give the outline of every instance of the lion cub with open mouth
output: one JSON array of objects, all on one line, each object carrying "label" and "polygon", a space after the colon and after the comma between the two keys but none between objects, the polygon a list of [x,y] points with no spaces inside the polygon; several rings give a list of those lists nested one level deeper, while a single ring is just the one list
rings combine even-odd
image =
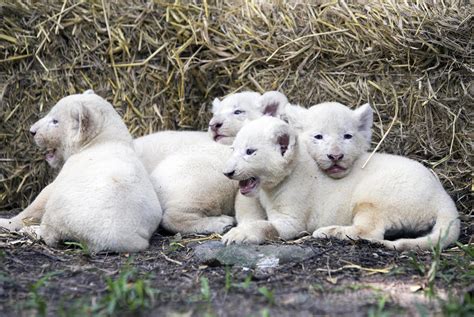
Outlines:
[{"label": "lion cub with open mouth", "polygon": [[278,237],[285,239],[296,238],[302,231],[311,231],[316,238],[335,237],[342,239],[366,239],[379,242],[388,247],[400,250],[419,248],[427,249],[438,242],[444,247],[455,241],[459,237],[460,225],[457,210],[454,203],[435,176],[421,164],[404,157],[385,154],[375,154],[363,170],[362,166],[368,158],[367,150],[371,140],[372,110],[368,104],[353,111],[339,103],[325,103],[311,107],[304,115],[288,120],[303,127],[303,132],[298,135],[284,122],[273,118],[259,119],[245,126],[237,136],[234,145],[234,154],[227,164],[225,175],[239,181],[241,194],[236,201],[236,215],[239,225],[223,237],[224,243],[241,242],[260,243]]},{"label": "lion cub with open mouth", "polygon": [[151,236],[161,221],[162,211],[156,194],[146,171],[133,149],[131,136],[122,120],[110,103],[91,91],[81,94],[71,95],[60,100],[45,117],[34,124],[30,130],[38,146],[47,150],[46,160],[54,166],[64,161],[64,165],[55,180],[42,191],[29,207],[11,219],[0,219],[0,226],[12,230],[18,230],[24,227],[23,219],[30,218],[41,220],[39,231],[40,236],[49,246],[56,246],[60,241],[69,239],[84,242],[92,253],[104,250],[122,252],[133,252],[147,249]]}]

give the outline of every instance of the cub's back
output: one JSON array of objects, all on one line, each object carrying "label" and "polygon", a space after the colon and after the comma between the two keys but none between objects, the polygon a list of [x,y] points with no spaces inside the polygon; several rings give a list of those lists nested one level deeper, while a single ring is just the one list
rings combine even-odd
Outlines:
[{"label": "cub's back", "polygon": [[150,180],[144,168],[132,148],[122,143],[109,143],[101,145],[97,145],[70,157],[54,182],[55,189],[50,200],[60,199],[63,203],[70,203],[69,208],[76,208],[77,204],[83,208],[97,208],[118,206],[126,204],[133,204],[143,196],[152,201],[156,199]]},{"label": "cub's back", "polygon": [[440,195],[444,198],[447,194],[436,176],[420,163],[405,157],[387,154],[375,154],[364,169],[361,168],[368,156],[367,154],[360,158],[350,175],[351,179],[354,184],[353,200],[366,200],[381,201],[384,205],[395,209],[402,208],[412,208],[414,211],[419,209],[436,208],[430,204],[436,204]]},{"label": "cub's back", "polygon": [[199,146],[205,145],[213,142],[207,133],[208,132],[192,131],[162,131],[152,134],[137,138],[133,142],[135,150],[139,158],[143,163],[147,171],[151,173],[158,164],[167,157],[179,151],[193,151]]}]

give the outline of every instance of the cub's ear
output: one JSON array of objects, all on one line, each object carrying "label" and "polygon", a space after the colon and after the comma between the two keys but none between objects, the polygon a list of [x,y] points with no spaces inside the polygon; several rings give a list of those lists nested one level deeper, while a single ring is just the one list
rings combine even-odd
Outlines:
[{"label": "cub's ear", "polygon": [[283,94],[277,91],[270,91],[263,94],[258,102],[259,108],[263,114],[275,117],[281,112],[288,103],[287,97]]},{"label": "cub's ear", "polygon": [[273,132],[274,138],[274,142],[277,146],[279,149],[282,156],[286,156],[284,155],[288,153],[288,151],[292,149],[296,141],[296,136],[291,129],[287,124],[283,124],[275,128]]},{"label": "cub's ear", "polygon": [[217,98],[215,98],[212,103],[212,113],[215,113],[217,111],[221,104],[221,101]]},{"label": "cub's ear", "polygon": [[363,105],[354,110],[354,114],[356,118],[357,121],[358,119],[358,130],[364,137],[370,145],[372,133],[373,117],[373,111],[371,108],[369,103],[367,103]]},{"label": "cub's ear", "polygon": [[98,121],[93,111],[83,103],[78,103],[72,111],[72,117],[77,123],[78,130],[77,133],[80,143],[85,143],[92,139],[97,134],[98,128]]},{"label": "cub's ear", "polygon": [[285,108],[283,112],[281,113],[280,118],[287,123],[294,129],[295,129],[299,131],[303,131],[305,128],[305,124],[308,113],[308,109],[305,108],[300,106],[292,105],[288,104]]},{"label": "cub's ear", "polygon": [[280,148],[281,155],[284,156],[288,149],[290,141],[290,135],[287,133],[280,135],[277,138],[277,143],[279,144]]},{"label": "cub's ear", "polygon": [[83,94],[95,94],[95,92],[91,89],[89,89],[85,91],[84,90]]}]

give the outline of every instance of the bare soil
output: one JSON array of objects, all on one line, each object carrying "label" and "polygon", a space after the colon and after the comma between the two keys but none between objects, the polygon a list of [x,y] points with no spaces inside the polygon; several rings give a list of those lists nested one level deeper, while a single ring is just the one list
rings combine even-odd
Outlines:
[{"label": "bare soil", "polygon": [[0,316],[62,315],[66,316],[107,314],[108,301],[115,301],[110,281],[118,281],[129,271],[124,287],[136,285],[145,280],[145,289],[153,292],[138,308],[129,302],[118,304],[110,314],[128,316],[202,316],[310,316],[318,315],[359,316],[383,316],[448,314],[461,316],[473,313],[472,295],[474,282],[472,245],[469,240],[472,235],[471,227],[464,225],[461,240],[468,248],[453,247],[439,254],[435,252],[397,252],[363,241],[318,240],[307,238],[294,242],[313,249],[315,255],[308,260],[280,265],[270,269],[254,269],[238,267],[209,266],[199,262],[194,256],[193,246],[219,237],[213,236],[198,236],[176,237],[159,231],[155,234],[147,251],[136,254],[114,254],[106,253],[90,255],[81,248],[69,246],[59,249],[52,249],[24,234],[0,233]]}]

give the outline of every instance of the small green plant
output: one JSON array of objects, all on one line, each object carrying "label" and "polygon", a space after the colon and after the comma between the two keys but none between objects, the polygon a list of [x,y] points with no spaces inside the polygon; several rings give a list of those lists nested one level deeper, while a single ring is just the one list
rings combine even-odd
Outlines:
[{"label": "small green plant", "polygon": [[252,275],[250,274],[248,275],[247,275],[243,282],[238,285],[240,287],[244,289],[248,289],[250,286],[252,278]]},{"label": "small green plant", "polygon": [[274,296],[273,292],[266,287],[260,287],[259,289],[258,287],[258,292],[264,296],[271,305],[273,305],[275,302]]},{"label": "small green plant", "polygon": [[82,254],[86,256],[90,256],[91,254],[90,250],[87,245],[87,244],[83,242],[78,242],[68,241],[63,243],[68,247],[72,247],[74,249],[79,249]]},{"label": "small green plant", "polygon": [[46,316],[47,312],[47,300],[40,293],[41,289],[47,282],[50,278],[59,273],[55,272],[51,272],[46,274],[30,286],[30,290],[28,294],[28,299],[26,303],[27,308],[35,310],[38,316]]},{"label": "small green plant", "polygon": [[436,277],[441,265],[441,253],[442,251],[441,242],[445,240],[447,236],[447,232],[443,237],[440,237],[437,242],[432,248],[432,262],[430,268],[426,274],[427,282],[427,286],[425,292],[428,297],[434,297],[436,292],[435,287],[435,281]]},{"label": "small green plant", "polygon": [[226,266],[225,271],[225,291],[227,292],[231,289],[232,285],[232,275],[228,266]]},{"label": "small green plant", "polygon": [[174,241],[169,244],[169,251],[172,252],[179,250],[185,247],[183,244],[182,244],[178,242]]},{"label": "small green plant", "polygon": [[265,308],[261,310],[261,316],[264,317],[270,317],[270,312],[268,308]]},{"label": "small green plant", "polygon": [[58,309],[57,315],[61,317],[75,317],[92,316],[92,309],[88,301],[88,298],[63,298],[60,302]]},{"label": "small green plant", "polygon": [[416,255],[417,254],[411,253],[409,256],[411,266],[421,275],[425,275],[426,270],[424,264],[418,260],[418,259]]},{"label": "small green plant", "polygon": [[316,284],[312,284],[309,289],[311,291],[319,293],[324,293],[324,285],[319,283],[314,283]]},{"label": "small green plant", "polygon": [[467,254],[466,255],[470,257],[470,258],[474,258],[474,244],[468,244],[464,245],[458,242],[456,242],[457,246],[463,251]]},{"label": "small green plant", "polygon": [[94,310],[95,312],[109,315],[113,315],[119,311],[122,312],[126,311],[131,312],[135,312],[141,309],[147,308],[151,306],[154,300],[154,297],[157,291],[151,287],[149,281],[145,279],[138,278],[136,270],[127,265],[124,270],[122,270],[117,279],[106,278],[106,282],[107,286],[106,295],[102,297],[98,305]]},{"label": "small green plant", "polygon": [[209,302],[211,299],[212,294],[210,289],[208,279],[205,277],[201,277],[200,280],[200,289],[201,295],[203,300]]},{"label": "small green plant", "polygon": [[379,297],[377,302],[377,306],[374,310],[374,308],[369,309],[368,314],[369,317],[383,317],[388,316],[388,313],[384,311],[387,298],[387,296],[385,295]]},{"label": "small green plant", "polygon": [[470,293],[466,292],[463,297],[460,298],[455,296],[450,295],[447,300],[441,301],[441,306],[444,316],[474,316],[474,299]]}]

